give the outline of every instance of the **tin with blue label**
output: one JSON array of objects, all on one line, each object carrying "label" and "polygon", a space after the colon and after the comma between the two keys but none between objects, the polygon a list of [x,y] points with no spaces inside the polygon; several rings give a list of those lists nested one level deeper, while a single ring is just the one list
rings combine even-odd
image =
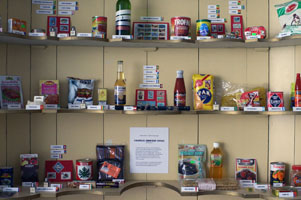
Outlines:
[{"label": "tin with blue label", "polygon": [[0,167],[0,185],[5,185],[13,187],[13,168],[11,167]]}]

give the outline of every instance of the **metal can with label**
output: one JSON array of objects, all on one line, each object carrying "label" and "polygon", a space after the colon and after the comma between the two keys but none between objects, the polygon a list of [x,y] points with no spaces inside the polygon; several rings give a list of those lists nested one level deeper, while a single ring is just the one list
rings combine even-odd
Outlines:
[{"label": "metal can with label", "polygon": [[13,187],[13,168],[11,167],[0,167],[0,185],[4,185]]},{"label": "metal can with label", "polygon": [[207,19],[200,19],[202,20],[197,20],[196,23],[196,35],[199,36],[210,36],[211,32],[211,21]]},{"label": "metal can with label", "polygon": [[191,36],[191,19],[188,17],[172,17],[171,20],[171,36]]},{"label": "metal can with label", "polygon": [[285,163],[281,162],[271,162],[270,165],[270,182],[271,186],[276,187],[283,187],[285,184]]},{"label": "metal can with label", "polygon": [[80,181],[84,181],[91,180],[93,177],[93,161],[90,159],[79,159],[81,160],[76,160],[76,179]]},{"label": "metal can with label", "polygon": [[270,90],[267,94],[267,107],[284,107],[283,94],[283,92],[270,92]]},{"label": "metal can with label", "polygon": [[102,38],[106,39],[107,35],[107,17],[101,16],[95,16],[93,17],[92,18],[92,35],[93,37]]}]

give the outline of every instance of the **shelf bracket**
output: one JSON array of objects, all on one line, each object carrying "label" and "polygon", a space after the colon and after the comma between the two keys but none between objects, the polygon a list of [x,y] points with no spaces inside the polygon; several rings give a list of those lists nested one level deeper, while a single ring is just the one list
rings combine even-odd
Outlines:
[{"label": "shelf bracket", "polygon": [[159,48],[157,47],[153,47],[155,48],[143,48],[144,52],[157,52]]}]

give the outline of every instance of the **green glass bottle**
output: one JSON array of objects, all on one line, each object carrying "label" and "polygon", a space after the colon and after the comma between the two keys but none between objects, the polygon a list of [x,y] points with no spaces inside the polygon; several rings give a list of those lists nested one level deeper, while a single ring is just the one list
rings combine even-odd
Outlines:
[{"label": "green glass bottle", "polygon": [[131,5],[130,0],[118,0],[116,4],[116,35],[130,35],[131,23]]}]

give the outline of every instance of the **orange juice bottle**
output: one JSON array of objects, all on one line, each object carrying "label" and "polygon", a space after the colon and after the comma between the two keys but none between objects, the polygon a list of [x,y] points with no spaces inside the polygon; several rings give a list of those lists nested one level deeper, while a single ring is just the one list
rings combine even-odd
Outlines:
[{"label": "orange juice bottle", "polygon": [[214,147],[212,151],[211,150],[210,159],[210,167],[209,174],[210,178],[218,179],[222,178],[223,170],[223,154],[220,148],[220,147],[219,143],[213,143],[213,147]]}]

